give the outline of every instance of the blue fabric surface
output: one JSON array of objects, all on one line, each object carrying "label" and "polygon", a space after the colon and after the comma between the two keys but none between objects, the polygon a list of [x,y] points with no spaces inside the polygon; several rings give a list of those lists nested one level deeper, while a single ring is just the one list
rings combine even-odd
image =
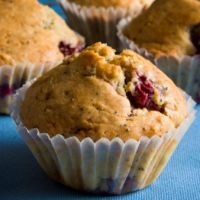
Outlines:
[{"label": "blue fabric surface", "polygon": [[[49,200],[80,199],[90,200],[94,199],[129,200],[194,200],[200,200],[200,122],[200,106],[199,106],[196,120],[177,149],[166,168],[157,181],[147,188],[141,191],[134,193],[121,196],[92,196],[87,194],[83,194],[73,190],[69,189],[62,185],[54,182],[48,178],[44,172],[40,168],[24,143],[17,133],[15,129],[16,128],[10,117],[4,116],[0,116],[0,200],[34,200],[45,199]],[[58,5],[52,5],[61,15],[63,14]],[[42,2],[52,2],[47,0]]]}]

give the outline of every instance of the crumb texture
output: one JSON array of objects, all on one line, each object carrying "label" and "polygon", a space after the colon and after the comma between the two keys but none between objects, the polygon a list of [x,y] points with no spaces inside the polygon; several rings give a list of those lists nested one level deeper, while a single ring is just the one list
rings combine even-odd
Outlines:
[{"label": "crumb texture", "polygon": [[36,64],[42,64],[48,62],[53,62],[53,63],[61,61],[63,59],[63,55],[59,48],[59,42],[64,41],[70,45],[75,46],[80,42],[80,38],[71,30],[69,28],[65,23],[53,10],[46,6],[39,4],[37,0],[0,0],[0,28],[1,32],[0,37],[0,65],[8,64],[13,65],[25,61]]},{"label": "crumb texture", "polygon": [[140,47],[146,48],[149,52],[153,53],[157,57],[164,55],[169,55],[179,57],[185,55],[194,55],[200,51],[200,0],[156,0],[150,8],[150,9],[144,12],[125,27],[123,32],[125,36],[126,36],[133,41]]},{"label": "crumb texture", "polygon": [[185,100],[178,88],[174,85],[172,81],[157,68],[147,60],[135,53],[129,50],[125,50],[119,54],[115,54],[115,50],[105,44],[97,43],[80,52],[66,58],[62,64],[48,72],[36,81],[28,90],[21,106],[20,116],[25,126],[29,128],[37,128],[42,132],[46,132],[53,136],[57,134],[61,134],[66,137],[77,136],[80,140],[86,137],[90,137],[95,141],[103,137],[105,137],[111,140],[115,137],[119,137],[125,141],[131,138],[138,140],[143,135],[150,137],[154,135],[160,136],[170,130],[178,126],[183,121],[187,114]]}]

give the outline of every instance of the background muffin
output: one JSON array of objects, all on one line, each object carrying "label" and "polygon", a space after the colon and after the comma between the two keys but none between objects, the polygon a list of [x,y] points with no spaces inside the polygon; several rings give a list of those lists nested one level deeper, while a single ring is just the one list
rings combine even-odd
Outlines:
[{"label": "background muffin", "polygon": [[[179,57],[186,55],[193,55],[199,52],[198,46],[198,42],[200,39],[200,26],[200,2],[196,0],[171,0],[167,1],[161,0],[157,0],[154,4],[149,10],[130,22],[130,24],[125,27],[123,31],[124,35],[135,42],[138,46],[146,49],[150,52],[156,57],[167,54],[167,55]],[[158,19],[158,10],[160,14]],[[197,36],[199,39],[195,39]]]},{"label": "background muffin", "polygon": [[33,83],[27,83],[17,94],[13,106],[12,115],[16,122],[20,133],[42,167],[50,177],[73,188],[95,193],[121,194],[141,189],[145,187],[155,180],[163,169],[172,153],[194,118],[193,101],[187,98],[187,107],[185,99],[178,88],[158,69],[148,61],[130,50],[125,50],[117,56],[113,49],[104,44],[98,43],[66,59],[62,64],[48,72]]},{"label": "background muffin", "polygon": [[10,100],[10,95],[25,82],[30,79],[37,76],[50,69],[54,65],[62,61],[65,55],[69,55],[83,47],[83,39],[67,27],[64,22],[54,11],[47,7],[40,4],[35,0],[26,1],[24,0],[20,0],[6,1],[0,0],[0,15],[2,16],[0,19],[0,31],[1,29],[0,41],[0,112],[7,113]]},{"label": "background muffin", "polygon": [[[196,98],[200,90],[200,78],[199,80],[200,71],[197,67],[197,60],[193,57],[199,54],[200,28],[200,2],[196,0],[171,0],[167,1],[161,0],[157,0],[147,12],[143,13],[135,19],[122,21],[120,27],[119,25],[121,39],[126,46],[133,49],[150,58],[180,86]],[[186,60],[185,56],[191,56]]]},{"label": "background muffin", "polygon": [[138,15],[141,11],[149,7],[153,0],[148,1],[142,0],[124,0],[126,1],[120,0],[103,1],[97,0],[98,1],[84,0],[83,1],[77,0],[59,0],[67,15],[69,25],[75,30],[85,36],[88,44],[91,44],[98,41],[105,42],[114,47],[119,49],[120,47],[119,41],[116,35],[116,26],[119,20],[125,17],[130,16],[134,17]]}]

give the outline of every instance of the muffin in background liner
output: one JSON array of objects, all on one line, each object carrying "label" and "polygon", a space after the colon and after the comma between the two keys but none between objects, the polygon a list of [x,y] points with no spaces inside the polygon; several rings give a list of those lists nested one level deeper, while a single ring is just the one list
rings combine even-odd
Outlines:
[{"label": "muffin in background liner", "polygon": [[153,63],[161,70],[165,73],[174,81],[176,85],[182,89],[187,93],[193,97],[197,103],[200,103],[200,55],[190,56],[184,56],[181,58],[179,58],[171,56],[163,56],[156,58],[149,52],[144,48],[141,48],[135,43],[123,34],[123,30],[126,25],[130,23],[131,19],[131,17],[130,17],[123,19],[119,22],[117,26],[118,32],[117,34],[121,42],[121,44],[124,48],[128,48],[138,53],[144,57],[148,59]]},{"label": "muffin in background liner", "polygon": [[[27,61],[25,62],[14,65],[4,65],[0,66],[0,114],[9,114],[9,108],[12,103],[13,94],[21,87],[27,82],[42,75],[53,68],[54,67],[58,65],[62,61],[48,62],[47,62],[43,64],[34,64]],[[85,40],[82,36],[77,33],[76,32],[77,35],[80,39],[80,43],[78,44],[77,51],[82,50],[85,46]]]},{"label": "muffin in background liner", "polygon": [[8,114],[9,112],[9,107],[12,103],[12,94],[26,82],[36,77],[38,77],[48,71],[55,66],[57,66],[58,62],[54,63],[48,63],[41,65],[35,65],[28,62],[18,64],[14,66],[10,65],[6,65],[0,66],[0,113],[4,114]]},{"label": "muffin in background liner", "polygon": [[13,118],[17,125],[17,129],[27,145],[42,168],[51,178],[72,188],[83,191],[102,194],[121,194],[131,192],[142,189],[152,183],[159,175],[167,163],[170,157],[195,118],[195,102],[186,94],[187,102],[188,116],[179,127],[165,134],[161,137],[155,136],[151,138],[143,137],[138,141],[131,139],[125,142],[124,142],[119,138],[115,138],[111,141],[105,138],[103,138],[95,142],[90,138],[86,138],[80,142],[76,137],[65,138],[59,134],[51,138],[47,133],[40,133],[38,129],[34,129],[28,130],[23,124],[20,118],[20,106],[24,99],[26,91],[34,81],[30,81],[19,90],[14,97],[13,105],[10,107],[12,119]]},{"label": "muffin in background liner", "polygon": [[116,26],[119,21],[123,18],[129,16],[134,17],[138,16],[143,9],[145,9],[143,5],[138,1],[135,1],[135,5],[131,8],[127,9],[110,7],[108,8],[91,6],[91,7],[82,6],[67,0],[58,0],[60,3],[67,16],[67,22],[72,29],[78,32],[85,37],[88,45],[101,41],[102,42],[107,43],[118,50],[122,49],[121,48],[119,39],[117,36],[117,31]]}]

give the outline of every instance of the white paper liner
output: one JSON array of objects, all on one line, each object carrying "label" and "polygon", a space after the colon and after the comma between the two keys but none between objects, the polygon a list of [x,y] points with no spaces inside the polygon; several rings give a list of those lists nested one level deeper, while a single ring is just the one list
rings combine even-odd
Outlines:
[{"label": "white paper liner", "polygon": [[166,134],[161,137],[155,136],[151,138],[143,137],[138,141],[131,139],[125,142],[118,138],[116,138],[111,141],[107,139],[103,138],[96,142],[94,142],[89,138],[80,141],[75,137],[71,137],[66,139],[62,136],[58,135],[52,138],[46,133],[40,133],[38,129],[27,130],[21,121],[19,112],[20,106],[23,101],[26,91],[29,88],[33,81],[28,83],[19,90],[17,92],[14,98],[14,102],[11,108],[11,115],[17,125],[17,129],[22,137],[45,172],[53,179],[75,189],[95,193],[119,194],[136,191],[145,187],[154,181],[159,175],[167,163],[171,155],[195,118],[195,102],[187,95],[187,106],[189,115],[178,128]]},{"label": "white paper liner", "polygon": [[192,56],[183,56],[182,58],[178,58],[171,56],[163,56],[156,58],[149,52],[144,48],[141,48],[131,40],[124,35],[123,33],[123,29],[129,24],[132,19],[133,18],[129,17],[124,19],[123,19],[119,22],[117,26],[118,32],[117,34],[121,42],[121,46],[124,48],[128,48],[138,53],[144,57],[148,59],[153,63],[161,70],[165,73],[174,81],[176,85],[182,89],[187,93],[193,97],[199,104],[200,102],[200,55]]},{"label": "white paper liner", "polygon": [[[144,4],[140,3],[139,1],[135,1],[134,6],[128,9],[110,7],[106,8],[101,7],[99,8],[92,6],[91,7],[81,6],[67,0],[58,0],[63,8],[67,16],[68,23],[71,28],[86,37],[87,43],[89,45],[99,41],[107,43],[111,46],[119,50],[121,49],[119,40],[117,36],[117,31],[116,26],[120,19],[129,16],[136,17],[144,8]],[[149,4],[153,1],[150,0]]]}]

